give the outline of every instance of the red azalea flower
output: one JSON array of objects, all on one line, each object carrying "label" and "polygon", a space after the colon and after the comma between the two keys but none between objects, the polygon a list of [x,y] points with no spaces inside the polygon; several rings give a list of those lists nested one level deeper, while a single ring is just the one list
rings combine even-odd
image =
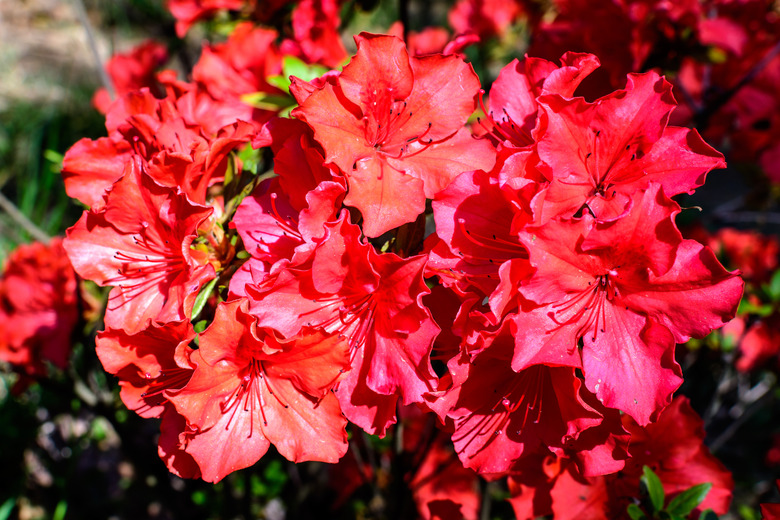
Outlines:
[{"label": "red azalea flower", "polygon": [[93,141],[84,137],[66,152],[62,172],[67,194],[96,209],[103,205],[106,190],[123,175],[126,165],[134,155],[142,158],[149,164],[148,173],[160,183],[174,188],[181,187],[195,203],[205,203],[207,188],[223,179],[228,162],[228,154],[241,144],[248,142],[255,129],[251,124],[238,121],[214,130],[213,134],[204,130],[196,123],[189,122],[179,108],[183,98],[157,99],[146,89],[122,96],[111,108],[105,121],[109,136]]},{"label": "red azalea flower", "polygon": [[259,284],[289,262],[298,263],[305,260],[325,233],[324,223],[335,219],[338,206],[335,202],[344,196],[344,186],[338,182],[324,181],[306,195],[307,203],[301,210],[294,207],[280,188],[280,182],[275,178],[260,184],[253,194],[244,199],[239,206],[230,226],[235,227],[242,239],[244,246],[251,256],[231,278],[230,293],[238,297],[247,296],[245,285],[250,284]]},{"label": "red azalea flower", "polygon": [[254,0],[167,0],[167,6],[171,13],[176,19],[176,32],[178,37],[183,38],[191,26],[200,20],[210,17],[220,10],[226,9],[233,10],[238,10],[247,5],[254,4]]},{"label": "red azalea flower", "polygon": [[572,368],[535,365],[518,372],[511,370],[511,361],[515,343],[506,325],[490,345],[471,360],[464,354],[449,363],[454,385],[441,399],[452,403],[446,416],[454,422],[453,442],[463,465],[491,478],[507,474],[520,460],[524,461],[538,453],[553,450],[561,451],[584,431],[601,425],[606,411],[585,389]]},{"label": "red azalea flower", "polygon": [[742,273],[743,278],[754,283],[768,282],[773,273],[777,268],[780,261],[780,241],[776,236],[764,235],[756,231],[725,228],[719,230],[708,242],[713,249],[720,254],[725,254],[727,258],[726,264],[739,269]]},{"label": "red azalea flower", "polygon": [[736,368],[743,372],[748,372],[760,367],[772,359],[777,358],[780,351],[780,317],[776,314],[763,321],[752,324],[739,342],[739,348],[740,356],[736,363]]},{"label": "red azalea flower", "polygon": [[538,151],[541,161],[551,168],[553,179],[546,193],[542,221],[556,216],[573,217],[586,209],[600,221],[613,220],[622,216],[630,209],[634,192],[647,188],[650,182],[660,183],[668,196],[692,191],[703,183],[706,174],[712,169],[725,166],[722,155],[707,145],[695,130],[667,127],[668,116],[676,104],[671,93],[671,85],[655,73],[630,74],[626,88],[587,104],[582,98],[566,99],[556,95],[541,97],[539,102],[544,114],[538,141]]},{"label": "red azalea flower", "polygon": [[667,503],[684,490],[696,485],[709,482],[712,486],[704,501],[693,511],[695,515],[708,508],[721,515],[728,511],[734,483],[729,472],[703,445],[704,434],[701,420],[691,408],[686,398],[676,398],[671,405],[660,414],[658,422],[642,428],[627,415],[622,416],[624,425],[631,435],[628,451],[630,456],[624,469],[615,474],[596,477],[585,477],[578,472],[576,465],[564,458],[551,458],[524,467],[519,475],[511,477],[508,485],[514,497],[510,499],[519,519],[530,519],[551,514],[555,519],[584,519],[627,518],[626,507],[640,497],[640,481],[644,465],[650,466],[658,476],[664,487]]},{"label": "red azalea flower", "polygon": [[[712,455],[704,444],[705,435],[702,420],[691,407],[687,397],[677,397],[668,408],[661,413],[657,422],[643,427],[639,425],[627,415],[623,415],[623,424],[631,435],[629,450],[630,457],[622,474],[609,485],[615,498],[633,496],[630,490],[636,490],[644,465],[650,466],[663,483],[666,496],[671,500],[678,494],[694,485],[709,482],[714,485],[704,500],[695,510],[699,512],[710,508],[720,516],[729,510],[734,484],[730,473],[720,461]],[[623,503],[622,511],[629,504]]]},{"label": "red azalea flower", "polygon": [[64,246],[77,272],[84,278],[94,281],[102,286],[113,285],[105,317],[106,326],[132,334],[146,328],[149,319],[164,323],[187,319],[200,286],[214,276],[214,268],[208,261],[207,255],[192,249],[191,244],[198,234],[198,230],[212,212],[211,208],[192,204],[181,190],[160,186],[144,172],[140,159],[129,162],[125,174],[112,188],[102,209],[85,212],[78,222],[68,230]]},{"label": "red azalea flower", "polygon": [[282,50],[287,54],[299,56],[308,63],[319,63],[332,68],[340,67],[348,56],[341,39],[339,31],[340,20],[339,13],[343,0],[301,0],[293,11],[291,20],[294,38],[282,43]]},{"label": "red azalea flower", "polygon": [[568,52],[561,57],[561,68],[551,61],[527,56],[521,61],[515,59],[502,69],[491,88],[489,102],[490,110],[485,110],[495,128],[489,130],[501,141],[506,141],[517,147],[532,145],[536,142],[531,133],[536,126],[538,106],[537,99],[541,95],[558,94],[566,98],[572,97],[580,82],[599,66],[599,60],[593,55]]},{"label": "red azalea flower", "polygon": [[188,427],[181,436],[183,449],[197,462],[204,480],[215,483],[231,472],[255,464],[272,443],[282,455],[294,462],[313,460],[335,463],[347,450],[346,420],[342,417],[337,399],[330,390],[342,372],[348,368],[347,343],[337,336],[327,336],[319,332],[305,331],[293,340],[282,342],[269,331],[257,328],[253,317],[246,313],[244,299],[219,305],[212,325],[200,336],[199,348],[190,357],[194,372],[190,381],[184,389],[165,393],[180,414],[186,418]]},{"label": "red azalea flower", "polygon": [[231,279],[230,290],[233,295],[246,296],[244,286],[248,283],[261,283],[279,261],[301,262],[326,232],[323,223],[335,220],[346,189],[342,178],[333,176],[331,170],[323,165],[323,156],[308,126],[297,120],[276,118],[267,125],[272,139],[271,147],[274,152],[274,171],[278,176],[260,184],[256,190],[241,202],[230,225],[238,231],[246,250],[252,256]]},{"label": "red azalea flower", "polygon": [[247,287],[251,312],[258,317],[261,325],[276,329],[287,337],[293,337],[305,326],[323,329],[328,333],[348,337],[351,370],[338,386],[337,392],[342,408],[349,419],[371,433],[383,435],[387,426],[394,421],[398,393],[402,396],[404,404],[422,401],[422,394],[433,389],[436,381],[429,359],[430,349],[438,329],[421,300],[429,291],[422,279],[425,256],[403,259],[391,253],[377,254],[371,245],[360,241],[360,228],[349,223],[345,211],[338,222],[326,224],[327,235],[303,265],[290,265],[266,283]]},{"label": "red azalea flower", "polygon": [[[780,504],[772,503],[761,503],[761,511],[763,520],[780,520]],[[776,485],[780,490],[780,480],[776,480]]]},{"label": "red azalea flower", "polygon": [[[513,179],[513,188],[506,184],[502,186],[490,173],[478,171],[461,174],[444,190],[437,195],[433,202],[433,209],[436,226],[436,235],[441,239],[429,238],[427,244],[430,250],[429,273],[438,275],[446,285],[456,284],[461,291],[476,287],[486,296],[490,296],[491,310],[499,317],[503,316],[506,307],[516,291],[514,283],[509,290],[498,289],[502,271],[518,279],[530,274],[530,267],[527,262],[528,252],[516,235],[533,215],[531,202],[539,187],[530,179]],[[510,155],[503,164],[517,171],[524,168],[531,152],[524,151]]]},{"label": "red azalea flower", "polygon": [[76,276],[62,246],[62,239],[54,237],[48,245],[37,243],[19,246],[7,258],[0,282],[0,360],[11,363],[24,374],[30,376],[45,375],[47,371],[46,361],[60,368],[65,368],[71,348],[71,332],[79,318]]},{"label": "red azalea flower", "polygon": [[[106,64],[105,68],[110,78],[116,96],[121,96],[144,87],[153,88],[157,85],[155,74],[158,68],[162,66],[168,59],[167,47],[153,40],[149,40],[135,47],[128,52],[114,55]],[[95,94],[91,100],[97,110],[104,114],[108,112],[113,101],[105,88],[101,88]]]},{"label": "red azalea flower", "polygon": [[194,371],[188,361],[193,349],[188,346],[195,334],[188,320],[163,324],[152,323],[146,328],[132,335],[120,330],[109,329],[98,333],[96,340],[96,352],[105,370],[117,376],[121,388],[120,396],[127,408],[146,418],[158,417],[162,418],[158,452],[172,473],[184,478],[196,478],[200,476],[200,470],[192,457],[179,446],[178,436],[185,428],[186,422],[176,411],[172,403],[166,397],[165,392],[181,389],[188,383]]},{"label": "red azalea flower", "polygon": [[192,70],[192,79],[209,94],[214,105],[229,105],[235,110],[245,110],[238,118],[248,122],[265,122],[274,114],[270,111],[254,109],[240,100],[242,95],[260,92],[277,95],[284,95],[282,91],[268,83],[267,78],[282,74],[282,57],[275,43],[278,35],[275,30],[255,26],[247,21],[238,25],[225,43],[204,47],[201,57]]},{"label": "red azalea flower", "polygon": [[524,12],[522,4],[519,0],[459,0],[449,12],[448,19],[456,33],[475,33],[483,40],[504,35],[507,28]]},{"label": "red azalea flower", "polygon": [[[409,483],[420,517],[424,520],[443,520],[451,518],[459,518],[465,520],[478,520],[481,502],[477,475],[472,471],[463,467],[455,456],[447,442],[447,435],[440,432],[432,442],[426,452],[422,454],[422,460]],[[418,451],[422,446],[416,445]]]},{"label": "red azalea flower", "polygon": [[192,370],[187,361],[191,350],[188,343],[196,336],[188,320],[161,324],[151,323],[148,327],[134,334],[130,334],[120,329],[109,329],[99,332],[96,339],[96,352],[105,370],[120,380],[120,396],[127,408],[146,418],[161,417],[169,404],[163,393],[165,389],[176,390],[184,387],[192,375]]},{"label": "red azalea flower", "polygon": [[231,224],[237,229],[249,254],[253,257],[273,263],[282,258],[291,259],[294,248],[305,243],[311,243],[324,235],[323,223],[335,219],[345,189],[342,179],[333,177],[331,170],[323,165],[323,156],[308,126],[296,120],[286,119],[274,119],[267,127],[272,137],[271,147],[274,152],[274,172],[278,175],[269,182],[262,183],[253,194],[242,201]]},{"label": "red azalea flower", "polygon": [[363,33],[356,37],[358,53],[335,80],[309,95],[293,113],[312,127],[317,141],[323,146],[326,161],[336,164],[347,177],[349,191],[344,203],[358,208],[363,216],[363,230],[367,237],[375,237],[402,224],[414,221],[424,210],[425,198],[431,198],[461,172],[477,169],[489,169],[494,164],[494,151],[488,142],[473,140],[463,126],[475,107],[475,96],[479,88],[479,82],[470,65],[453,56],[409,57],[402,41],[397,38]]},{"label": "red azalea flower", "polygon": [[637,201],[629,214],[611,224],[598,224],[588,217],[578,221],[555,221],[539,227],[527,228],[518,235],[528,249],[531,263],[537,271],[517,289],[522,297],[538,306],[512,316],[517,344],[512,366],[516,371],[538,363],[561,364],[583,368],[587,387],[607,406],[625,411],[644,425],[671,400],[671,395],[682,381],[680,369],[673,357],[674,342],[682,343],[693,336],[702,337],[731,319],[741,296],[742,282],[735,273],[725,272],[710,250],[693,241],[682,239],[672,220],[680,207],[664,196],[659,185],[653,184]]}]

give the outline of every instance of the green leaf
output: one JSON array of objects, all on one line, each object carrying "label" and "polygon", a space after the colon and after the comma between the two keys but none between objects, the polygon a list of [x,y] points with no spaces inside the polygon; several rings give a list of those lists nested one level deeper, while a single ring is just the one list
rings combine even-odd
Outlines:
[{"label": "green leaf", "polygon": [[738,309],[738,315],[749,314],[753,314],[757,315],[761,317],[766,317],[772,314],[774,310],[771,304],[756,305],[744,299],[740,301]]},{"label": "green leaf", "polygon": [[726,52],[719,48],[715,47],[710,47],[707,54],[709,59],[712,63],[718,64],[723,63],[727,60],[728,56]]},{"label": "green leaf", "polygon": [[662,483],[657,475],[653,471],[651,468],[645,465],[643,468],[643,475],[640,480],[645,485],[653,507],[653,512],[659,511],[663,510],[665,495]]},{"label": "green leaf", "polygon": [[738,512],[741,517],[745,520],[760,520],[761,516],[757,511],[746,504],[743,504],[738,507]]},{"label": "green leaf", "polygon": [[702,510],[701,516],[700,514],[699,520],[718,520],[718,517],[716,513],[711,509],[707,509],[703,511]]},{"label": "green leaf", "polygon": [[200,506],[204,505],[206,503],[207,497],[205,492],[201,490],[196,490],[198,491],[193,492],[191,499],[192,499],[193,503]]},{"label": "green leaf", "polygon": [[219,277],[215,277],[204,286],[199,293],[194,303],[191,320],[195,320],[204,307],[206,303],[208,298],[217,282],[218,278]]},{"label": "green leaf", "polygon": [[703,483],[692,487],[682,492],[671,501],[666,509],[666,511],[673,515],[686,516],[694,509],[701,504],[712,487],[712,483]]},{"label": "green leaf", "polygon": [[16,497],[11,497],[4,502],[0,508],[0,520],[7,520],[10,516],[14,509],[16,502]]},{"label": "green leaf", "polygon": [[772,300],[776,302],[780,300],[780,268],[776,271],[775,271],[768,285],[764,285],[764,289]]},{"label": "green leaf", "polygon": [[290,81],[286,76],[282,75],[276,75],[274,76],[269,76],[266,80],[269,84],[281,90],[289,91]]},{"label": "green leaf", "polygon": [[251,143],[248,143],[237,150],[237,154],[242,164],[244,171],[249,171],[256,175],[257,172],[262,159],[261,154],[261,149],[257,149],[253,148]]},{"label": "green leaf", "polygon": [[208,320],[202,320],[198,321],[192,326],[194,327],[194,331],[199,334],[205,331],[209,323]]},{"label": "green leaf", "polygon": [[263,473],[264,480],[268,485],[268,494],[272,497],[278,496],[281,492],[288,479],[288,477],[282,462],[278,460],[272,460],[265,469]]},{"label": "green leaf", "polygon": [[314,65],[308,64],[294,56],[287,55],[282,58],[282,74],[268,77],[267,82],[271,85],[288,93],[291,82],[289,78],[294,76],[304,81],[309,82],[325,74],[329,69],[321,65]]},{"label": "green leaf", "polygon": [[55,509],[54,513],[51,520],[64,520],[65,516],[67,512],[67,502],[61,500],[57,505]]},{"label": "green leaf", "polygon": [[630,504],[627,508],[627,512],[632,520],[645,520],[648,518],[645,514],[637,504]]},{"label": "green leaf", "polygon": [[62,168],[62,164],[64,157],[64,155],[54,150],[48,149],[43,152],[44,158],[57,166],[60,171]]},{"label": "green leaf", "polygon": [[288,55],[283,57],[282,64],[283,73],[285,77],[295,76],[300,79],[308,82],[325,74],[329,69],[321,65],[311,65],[306,63],[295,56]]},{"label": "green leaf", "polygon": [[278,111],[291,106],[295,104],[294,99],[289,96],[279,95],[262,92],[256,92],[254,93],[245,94],[240,97],[242,102],[255,108],[272,111]]}]

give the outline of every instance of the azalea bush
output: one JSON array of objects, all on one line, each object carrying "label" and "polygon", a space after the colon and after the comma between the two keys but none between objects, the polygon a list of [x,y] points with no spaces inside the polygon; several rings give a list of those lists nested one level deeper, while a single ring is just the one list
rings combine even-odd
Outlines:
[{"label": "azalea bush", "polygon": [[[715,518],[729,514],[758,519],[759,501],[769,498],[772,466],[780,464],[772,439],[776,389],[780,244],[770,231],[778,194],[780,17],[770,2],[560,2],[468,1],[446,5],[445,26],[429,26],[423,3],[380,4],[311,0],[293,2],[169,0],[171,41],[146,41],[105,63],[107,81],[91,101],[105,117],[104,136],[76,140],[61,157],[62,186],[83,210],[61,237],[21,246],[8,256],[0,288],[0,356],[21,428],[38,431],[37,447],[21,451],[30,483],[13,487],[0,514],[174,518],[196,516],[290,518]],[[109,475],[103,501],[88,500],[52,477]],[[195,61],[174,59],[196,32],[206,38]],[[750,420],[756,444],[726,446]],[[56,429],[65,447],[44,453]],[[743,496],[733,509],[734,470]],[[766,459],[745,472],[744,457]],[[52,486],[63,492],[56,500],[41,497]]]}]

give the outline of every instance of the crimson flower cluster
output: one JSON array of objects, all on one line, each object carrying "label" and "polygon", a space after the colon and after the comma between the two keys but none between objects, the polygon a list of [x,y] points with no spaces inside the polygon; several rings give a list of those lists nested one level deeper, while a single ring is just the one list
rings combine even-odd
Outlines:
[{"label": "crimson flower cluster", "polygon": [[[555,460],[559,467],[546,492],[559,493],[564,478],[603,488],[618,470],[636,476],[639,445],[667,423],[692,415],[686,403],[671,398],[683,380],[674,345],[709,333],[733,317],[742,292],[742,279],[721,267],[710,249],[682,236],[674,220],[682,208],[670,198],[701,186],[710,170],[725,166],[723,156],[705,143],[696,131],[668,125],[676,103],[669,83],[657,73],[629,74],[626,86],[590,102],[573,94],[600,62],[591,54],[565,53],[558,64],[534,57],[508,64],[493,85],[486,107],[478,76],[457,53],[412,55],[398,37],[363,33],[356,37],[357,52],[345,67],[308,82],[293,76],[288,89],[298,107],[287,117],[240,103],[244,93],[277,91],[268,78],[281,72],[280,54],[267,30],[241,26],[226,44],[206,50],[190,84],[160,73],[161,99],[144,89],[123,94],[107,111],[108,138],[80,141],[66,154],[65,173],[67,192],[91,207],[67,234],[64,246],[77,274],[111,290],[96,349],[105,369],[119,378],[123,402],[142,417],[162,417],[159,453],[173,473],[214,482],[259,460],[272,444],[287,460],[336,462],[347,453],[347,423],[383,437],[403,404],[434,413],[463,465],[490,479],[511,475],[518,485],[539,460]],[[250,146],[273,158],[273,176],[258,175],[241,166]],[[711,504],[720,513],[728,507],[728,476]],[[700,435],[682,461],[691,461],[701,445]]]},{"label": "crimson flower cluster", "polygon": [[0,361],[10,363],[20,375],[13,391],[21,391],[37,377],[48,374],[48,363],[63,370],[67,364],[71,348],[70,336],[79,318],[77,277],[64,251],[61,238],[55,238],[48,244],[36,243],[20,246],[7,258],[0,281]]}]

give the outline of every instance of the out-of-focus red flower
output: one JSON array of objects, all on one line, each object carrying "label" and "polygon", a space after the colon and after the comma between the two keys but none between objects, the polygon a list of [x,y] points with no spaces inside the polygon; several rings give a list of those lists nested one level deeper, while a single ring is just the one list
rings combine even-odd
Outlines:
[{"label": "out-of-focus red flower", "polygon": [[[480,40],[478,35],[474,33],[459,34],[451,38],[449,32],[445,29],[441,27],[427,27],[419,32],[413,31],[409,31],[406,36],[408,52],[413,56],[420,56],[439,53],[462,55],[465,48],[473,44],[477,44]],[[387,34],[404,39],[404,28],[399,20],[391,25],[387,32]]]},{"label": "out-of-focus red flower", "polygon": [[237,10],[242,9],[245,5],[251,7],[255,4],[255,0],[167,0],[167,6],[170,11],[176,20],[176,32],[179,37],[184,37],[187,32],[192,25],[201,20],[213,16],[218,10]]},{"label": "out-of-focus red flower", "polygon": [[47,245],[36,243],[20,246],[9,255],[0,281],[0,360],[10,363],[24,376],[38,376],[47,374],[47,361],[60,368],[66,367],[71,348],[71,332],[79,318],[77,286],[76,275],[63,248],[61,238],[55,238]]},{"label": "out-of-focus red flower", "polygon": [[[459,518],[466,520],[478,520],[481,500],[478,487],[478,477],[474,472],[464,467],[459,461],[448,444],[448,436],[442,432],[436,432],[428,450],[422,454],[422,461],[409,483],[420,517],[425,520],[444,520]],[[417,445],[418,451],[421,445]]]},{"label": "out-of-focus red flower", "polygon": [[644,464],[652,468],[662,481],[666,495],[670,499],[691,486],[709,481],[713,486],[702,503],[695,510],[713,509],[718,515],[728,512],[734,484],[730,473],[720,461],[710,453],[704,442],[705,433],[702,420],[691,407],[687,397],[677,397],[668,408],[663,411],[656,423],[641,427],[627,415],[623,415],[623,424],[630,434],[629,455],[623,475],[618,477],[610,486],[615,497],[630,496],[628,489],[636,490]]},{"label": "out-of-focus red flower", "polygon": [[479,35],[480,39],[485,40],[505,34],[507,29],[524,11],[522,2],[515,0],[459,0],[451,10],[448,16],[449,21],[456,33],[474,33]]},{"label": "out-of-focus red flower", "polygon": [[746,327],[746,321],[744,317],[737,316],[725,324],[720,330],[721,334],[726,338],[730,345],[737,345],[740,340],[744,335]]},{"label": "out-of-focus red flower", "polygon": [[255,26],[248,22],[240,24],[235,28],[226,42],[215,45],[206,45],[198,62],[193,69],[192,75],[194,82],[206,90],[212,99],[212,104],[232,106],[234,110],[243,109],[245,113],[239,119],[249,122],[263,122],[269,119],[272,113],[267,111],[255,110],[240,99],[242,95],[259,92],[278,95],[284,95],[282,91],[268,83],[267,79],[282,73],[282,59],[275,42],[277,35],[275,30]]},{"label": "out-of-focus red flower", "polygon": [[[105,65],[115,93],[118,97],[135,90],[145,87],[152,89],[157,85],[155,73],[168,59],[167,47],[155,41],[149,40],[135,47],[128,52],[114,55]],[[92,99],[93,106],[103,114],[107,113],[112,102],[108,91],[104,88],[100,88],[94,95]]]},{"label": "out-of-focus red flower", "polygon": [[[780,504],[770,503],[765,503],[760,505],[763,520],[780,520]],[[776,485],[780,490],[780,480],[776,480]]]},{"label": "out-of-focus red flower", "polygon": [[765,456],[765,463],[767,466],[774,467],[780,466],[780,434],[775,434],[772,438],[772,443],[770,447]]},{"label": "out-of-focus red flower", "polygon": [[[389,486],[401,485],[406,486],[411,493],[398,497],[399,503],[394,505],[401,518],[418,518],[426,520],[447,520],[454,519],[477,520],[481,503],[478,477],[475,472],[462,466],[453,450],[446,433],[437,428],[435,416],[414,405],[398,407],[399,427],[403,431],[399,451],[377,447],[364,436],[354,435],[351,440],[352,449],[337,464],[329,468],[329,486],[336,495],[332,507],[338,508],[363,486],[386,491]],[[398,473],[389,474],[387,470],[390,465],[399,468]],[[368,460],[376,461],[373,467]],[[418,514],[414,515],[415,506]]]},{"label": "out-of-focus red flower", "polygon": [[599,56],[602,67],[584,82],[583,89],[589,98],[597,97],[622,86],[627,73],[640,70],[643,57],[636,55],[633,29],[635,25],[627,12],[624,4],[606,0],[562,0],[556,2],[559,11],[553,20],[545,19],[537,26],[527,54],[553,61],[567,51],[582,53],[592,53]]},{"label": "out-of-focus red flower", "polygon": [[687,56],[683,58],[675,81],[676,95],[681,102],[681,109],[672,116],[676,124],[697,125],[707,139],[723,149],[731,160],[749,163],[758,162],[772,182],[780,182],[780,161],[775,160],[780,152],[780,96],[776,85],[780,82],[780,58],[777,54],[777,35],[780,30],[780,18],[768,2],[761,0],[711,2],[705,12],[707,18],[699,21],[701,43],[713,46],[726,57],[716,62],[701,62]]},{"label": "out-of-focus red flower", "polygon": [[639,0],[614,1],[610,0],[555,0],[556,17],[540,21],[533,36],[529,50],[530,55],[553,59],[567,51],[594,53],[602,59],[602,68],[584,82],[580,93],[591,99],[622,86],[627,73],[647,70],[660,63],[671,63],[690,46],[691,34],[696,35],[699,20],[703,14],[702,6],[697,1]]},{"label": "out-of-focus red flower", "polygon": [[742,338],[739,344],[740,356],[736,363],[737,369],[744,372],[748,372],[757,368],[765,364],[773,358],[777,358],[780,353],[780,317],[776,314],[763,321],[752,324]]},{"label": "out-of-focus red flower", "polygon": [[723,228],[709,238],[708,243],[713,250],[726,256],[726,264],[741,270],[743,278],[750,282],[759,284],[768,280],[777,268],[780,261],[780,240],[775,236],[765,235],[753,230],[739,230],[731,228]]},{"label": "out-of-focus red flower", "polygon": [[300,0],[292,13],[292,20],[293,38],[285,40],[280,47],[285,54],[291,54],[299,57],[308,63],[318,63],[333,68],[339,67],[348,56],[339,32],[340,19],[339,12],[343,0]]}]

